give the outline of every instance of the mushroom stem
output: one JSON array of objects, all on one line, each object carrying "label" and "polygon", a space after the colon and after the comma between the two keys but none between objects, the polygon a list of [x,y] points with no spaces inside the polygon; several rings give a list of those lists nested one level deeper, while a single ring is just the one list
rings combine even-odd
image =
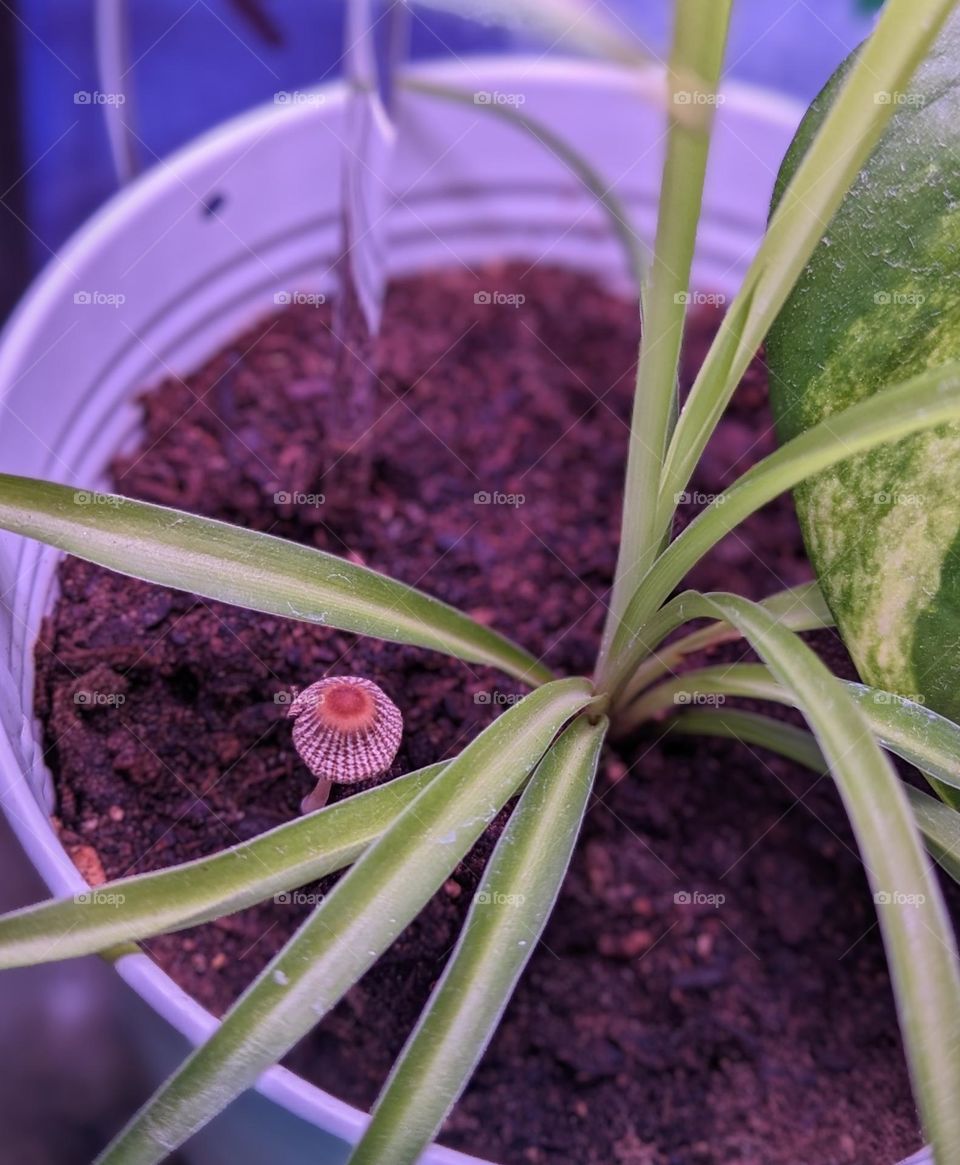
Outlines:
[{"label": "mushroom stem", "polygon": [[327,803],[332,785],[332,781],[322,776],[318,781],[313,791],[301,800],[301,814],[307,814],[323,808]]}]

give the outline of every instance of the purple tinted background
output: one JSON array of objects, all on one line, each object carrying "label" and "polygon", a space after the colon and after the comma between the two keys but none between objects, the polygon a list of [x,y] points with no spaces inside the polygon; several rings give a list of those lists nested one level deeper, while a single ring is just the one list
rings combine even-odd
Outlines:
[{"label": "purple tinted background", "polygon": [[[279,39],[271,44],[226,0],[136,0],[131,4],[135,85],[143,158],[149,163],[230,115],[272,98],[277,90],[301,88],[338,75],[343,29],[341,4],[332,0],[265,0],[262,4]],[[97,89],[91,6],[44,0],[22,4],[19,40],[25,164],[30,170],[26,183],[34,262],[41,261],[114,189],[101,108],[74,104],[76,91]],[[731,33],[729,75],[810,100],[843,56],[863,38],[873,16],[850,0],[737,0]],[[412,53],[417,58],[484,52],[541,51],[543,47],[519,34],[418,7],[413,20]],[[609,7],[657,52],[667,43],[669,3],[664,0],[610,0]]]}]

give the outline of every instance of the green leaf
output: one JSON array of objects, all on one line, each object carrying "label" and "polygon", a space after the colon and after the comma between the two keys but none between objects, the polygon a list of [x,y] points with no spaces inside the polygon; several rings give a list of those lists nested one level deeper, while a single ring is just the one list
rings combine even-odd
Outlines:
[{"label": "green leaf", "polygon": [[563,724],[592,700],[592,691],[586,680],[572,679],[553,682],[534,691],[484,730],[420,792],[385,833],[370,847],[233,1006],[213,1036],[196,1050],[98,1158],[100,1165],[155,1165],[204,1125],[305,1035],[400,935],[534,768]]},{"label": "green leaf", "polygon": [[817,581],[813,580],[775,593],[762,600],[761,605],[783,625],[794,631],[808,631],[832,627],[835,623]]},{"label": "green leaf", "polygon": [[616,690],[641,659],[647,638],[644,629],[663,601],[704,554],[751,513],[797,483],[857,454],[960,417],[960,362],[925,372],[906,383],[888,388],[827,419],[798,436],[747,471],[696,518],[659,557],[635,591],[617,629],[601,683],[606,691]]},{"label": "green leaf", "polygon": [[[960,357],[960,271],[956,262],[960,228],[960,12],[955,12],[905,91],[884,94],[895,111],[881,141],[864,166],[774,324],[767,341],[772,403],[779,435],[785,440],[894,382]],[[960,717],[960,463],[960,425],[926,431],[842,463],[806,482],[795,493],[807,550],[860,676],[872,685],[917,698],[954,719]],[[807,115],[788,154],[778,184],[778,193],[797,167],[857,59],[856,53],[841,66]]]},{"label": "green leaf", "polygon": [[945,872],[956,881],[960,883],[960,812],[919,790],[907,787],[906,792],[919,827],[924,835],[928,850]]},{"label": "green leaf", "polygon": [[[731,306],[690,393],[670,445],[661,482],[660,508],[665,529],[677,494],[684,490],[717,422],[756,351],[829,224],[846,191],[878,141],[896,106],[876,100],[878,93],[902,93],[954,4],[954,0],[890,0],[849,74],[839,96],[783,196],[737,296]],[[837,258],[844,263],[856,260],[845,251]]]},{"label": "green leaf", "polygon": [[583,716],[569,727],[543,758],[496,847],[471,907],[456,949],[374,1108],[370,1125],[350,1159],[350,1165],[413,1165],[428,1145],[468,1081],[496,1027],[553,909],[582,821],[606,729],[605,719],[592,726]]},{"label": "green leaf", "polygon": [[701,617],[721,618],[737,627],[766,663],[779,684],[790,691],[808,721],[827,760],[851,822],[877,906],[910,1071],[925,1130],[942,1165],[956,1161],[960,1146],[960,1015],[960,985],[956,945],[940,890],[913,824],[910,807],[895,770],[878,745],[859,706],[808,646],[759,606],[735,595],[707,595],[689,603]]},{"label": "green leaf", "polygon": [[626,207],[608,180],[601,176],[585,157],[546,125],[522,112],[517,106],[492,102],[477,104],[475,92],[412,77],[399,80],[400,87],[408,91],[466,105],[481,114],[487,112],[513,125],[533,138],[565,165],[606,213],[612,229],[623,249],[628,271],[640,287],[643,283],[646,260],[643,243],[635,231]]},{"label": "green leaf", "polygon": [[760,713],[722,708],[689,708],[664,722],[665,734],[681,733],[685,735],[726,737],[768,749],[821,774],[829,774],[829,766],[815,738],[811,732]]},{"label": "green leaf", "polygon": [[[842,681],[848,696],[856,703],[877,739],[892,752],[914,765],[935,782],[938,791],[949,804],[958,807],[957,793],[960,789],[960,726],[933,711],[894,694],[857,683]],[[731,664],[692,670],[656,686],[633,704],[628,719],[633,726],[665,709],[689,705],[706,696],[717,695],[766,700],[797,707],[796,695],[788,688],[778,683],[768,668],[757,664]]]},{"label": "green leaf", "polygon": [[109,494],[80,490],[34,479],[0,474],[0,526],[119,572],[242,607],[389,640],[430,648],[475,663],[491,665],[530,684],[546,682],[551,673],[527,652],[449,606],[409,586],[335,556],[271,536],[178,511]]},{"label": "green leaf", "polygon": [[[660,640],[654,636],[652,646],[644,647],[651,653],[631,675],[624,691],[622,702],[627,703],[656,679],[679,668],[687,656],[728,642],[735,642],[741,638],[738,630],[723,622],[716,622],[661,647],[656,646]],[[783,626],[795,631],[806,631],[832,627],[833,620],[816,582],[808,582],[776,593],[761,601],[761,605],[778,619]],[[680,624],[670,617],[666,633],[673,630]],[[658,631],[649,624],[644,644],[650,644],[650,630]],[[676,608],[676,618],[682,620],[682,607]],[[668,611],[665,606],[660,613]]]},{"label": "green leaf", "polygon": [[286,893],[351,864],[364,852],[445,766],[439,763],[400,777],[207,857],[160,871],[114,880],[68,899],[43,902],[0,917],[0,970],[93,954],[116,944],[170,932],[224,916],[281,893]]},{"label": "green leaf", "polygon": [[[723,736],[768,749],[805,766],[817,773],[829,774],[829,767],[813,735],[808,731],[761,714],[734,709],[691,709],[665,722],[667,731],[699,736]],[[960,882],[960,814],[955,809],[910,786],[903,787],[929,853],[955,881]]]},{"label": "green leaf", "polygon": [[877,738],[890,750],[922,770],[931,782],[940,797],[954,808],[960,808],[960,727],[950,719],[899,695],[860,684],[850,683],[848,688],[865,713]]},{"label": "green leaf", "polygon": [[653,262],[647,285],[643,289],[643,331],[638,360],[621,527],[620,548],[600,659],[609,649],[613,633],[626,604],[662,544],[665,531],[658,522],[657,501],[661,472],[677,409],[677,376],[690,282],[717,91],[726,46],[732,0],[676,0],[673,42],[668,67],[669,122],[666,155],[661,182]]},{"label": "green leaf", "polygon": [[777,682],[768,668],[762,664],[745,663],[741,664],[723,664],[693,669],[659,683],[640,696],[630,707],[631,725],[636,725],[676,707],[694,705],[705,696],[731,696],[778,702],[796,706],[794,693]]}]

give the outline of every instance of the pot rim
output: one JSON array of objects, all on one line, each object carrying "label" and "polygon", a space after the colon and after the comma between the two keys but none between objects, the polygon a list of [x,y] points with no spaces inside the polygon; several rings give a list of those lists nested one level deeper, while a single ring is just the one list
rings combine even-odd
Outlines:
[{"label": "pot rim", "polygon": [[[0,333],[0,392],[6,395],[37,327],[72,284],[72,270],[91,258],[120,223],[139,217],[158,193],[190,172],[199,158],[209,159],[209,152],[231,154],[238,144],[260,136],[292,118],[314,118],[317,110],[309,104],[261,104],[203,132],[111,196],[42,267]],[[404,73],[418,80],[469,86],[474,67],[485,80],[515,86],[531,75],[538,80],[560,80],[571,86],[598,84],[655,101],[662,90],[663,68],[655,64],[638,71],[575,58],[541,59],[534,55],[480,55],[464,61],[429,61],[409,66]],[[33,797],[5,733],[0,736],[0,771],[5,812],[29,859],[55,897],[85,890],[86,884],[55,837],[46,814]],[[219,1021],[143,952],[122,955],[113,963],[120,976],[155,1012],[196,1046],[214,1032]],[[368,1115],[282,1067],[276,1065],[262,1074],[255,1089],[302,1119],[353,1142],[368,1124]],[[732,81],[723,87],[727,108],[792,132],[805,110],[800,102],[764,87]],[[481,1159],[434,1144],[424,1158],[424,1165],[486,1165]],[[324,109],[344,104],[347,89],[339,80],[304,91],[323,95]],[[20,733],[33,732],[33,718],[23,716]]]}]

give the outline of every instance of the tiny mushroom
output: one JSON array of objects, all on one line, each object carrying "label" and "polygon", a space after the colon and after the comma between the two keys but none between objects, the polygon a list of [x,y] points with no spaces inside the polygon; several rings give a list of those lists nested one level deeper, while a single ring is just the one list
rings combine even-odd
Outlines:
[{"label": "tiny mushroom", "polygon": [[327,677],[309,686],[294,699],[287,716],[296,720],[292,732],[295,749],[317,780],[316,788],[301,802],[301,812],[306,813],[322,808],[327,802],[331,785],[335,783],[351,784],[381,774],[389,768],[399,748],[403,726],[401,712],[377,684],[361,676]]}]

